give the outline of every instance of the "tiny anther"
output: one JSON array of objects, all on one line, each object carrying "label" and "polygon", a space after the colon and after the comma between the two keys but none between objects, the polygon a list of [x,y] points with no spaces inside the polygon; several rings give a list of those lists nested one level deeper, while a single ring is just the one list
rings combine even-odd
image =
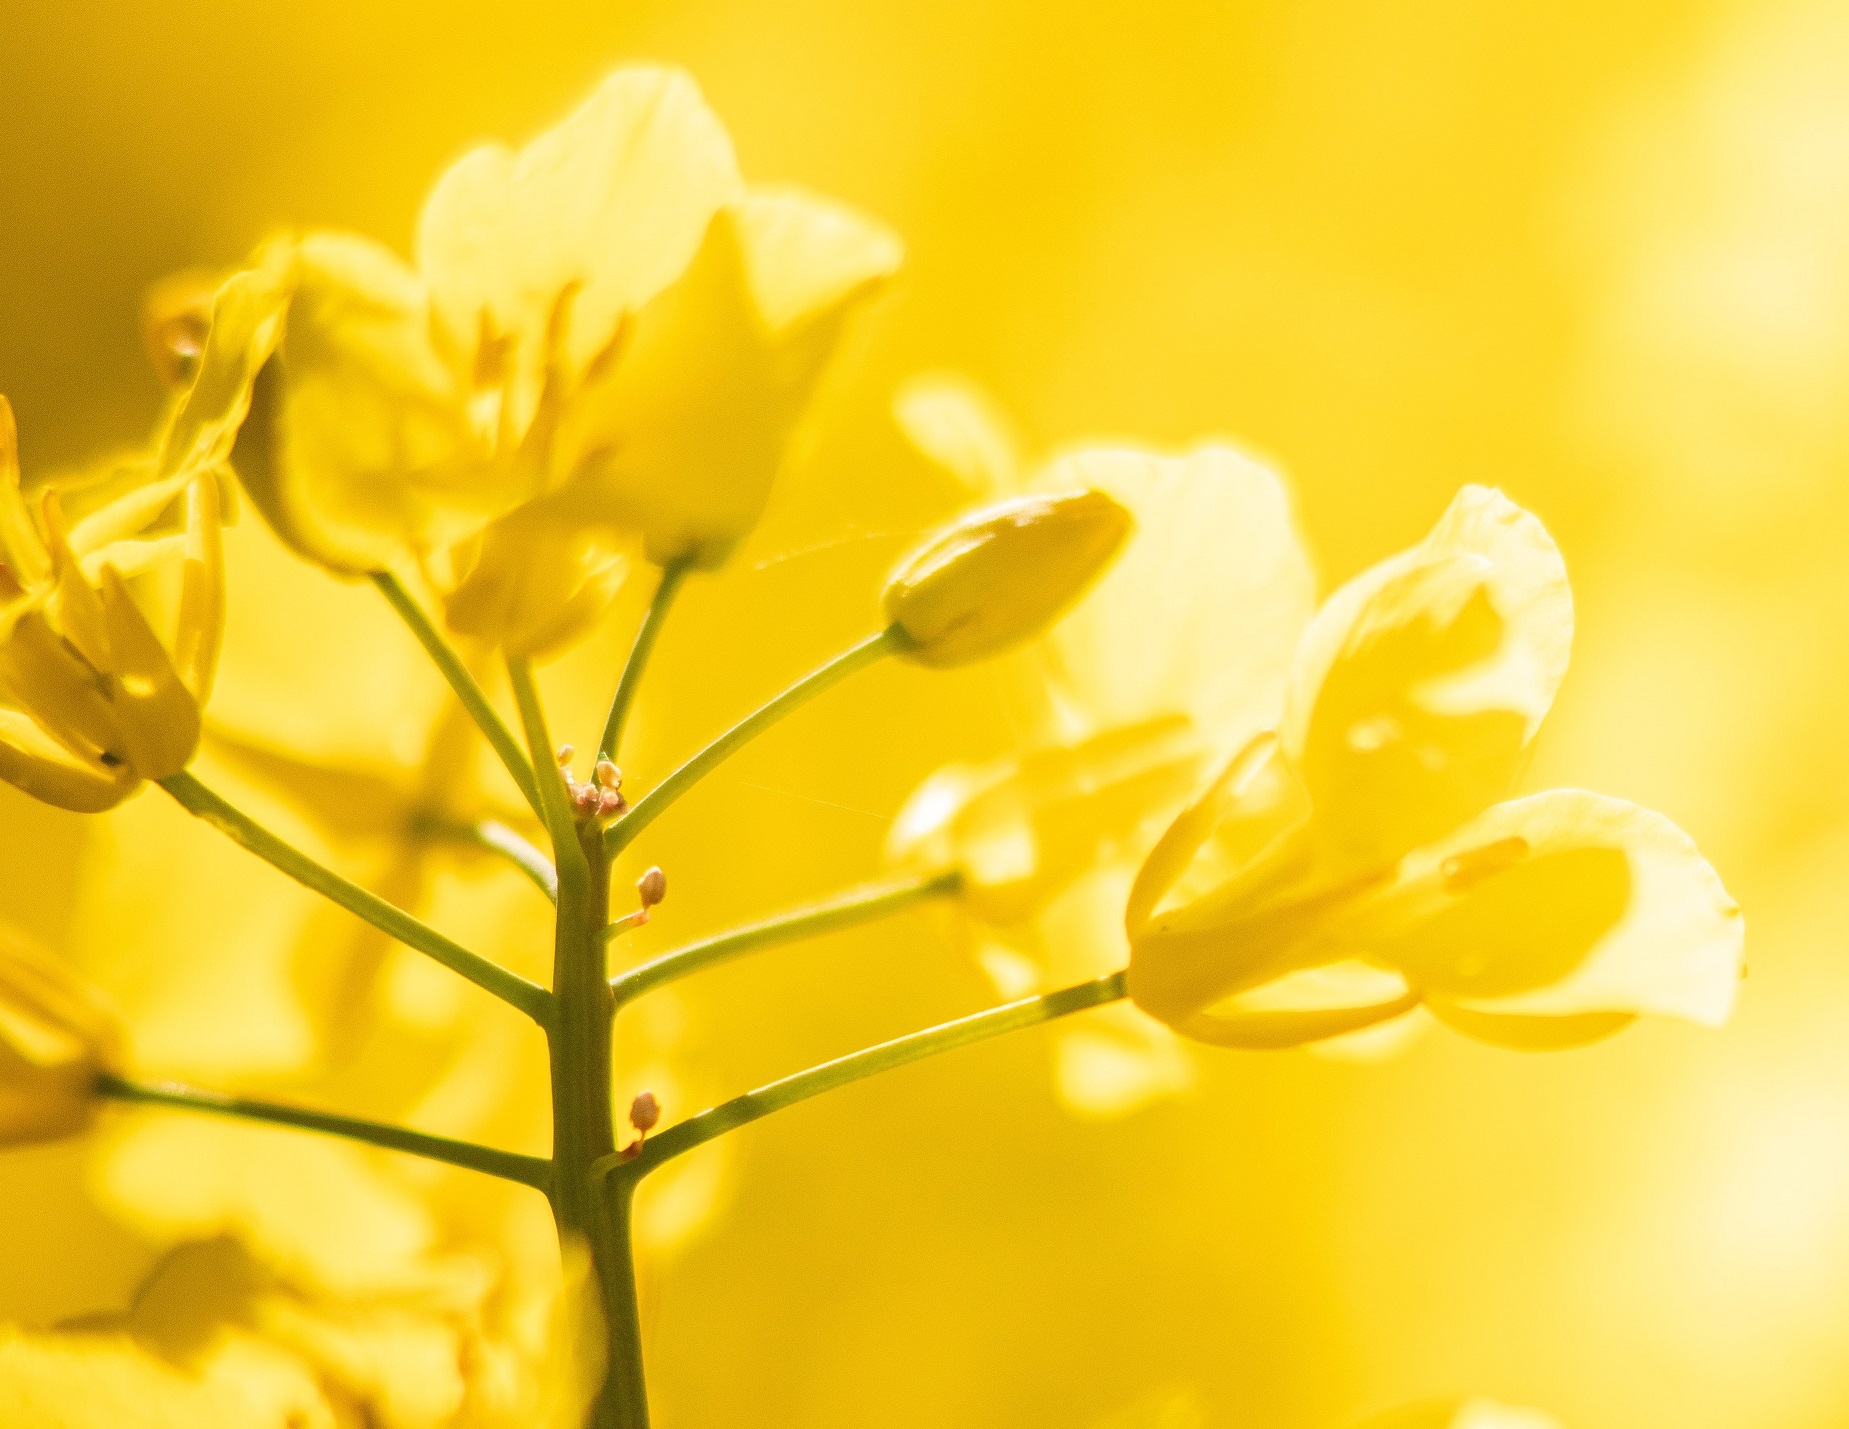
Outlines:
[{"label": "tiny anther", "polygon": [[664,901],[667,891],[667,882],[665,874],[661,868],[657,866],[648,869],[637,881],[636,890],[644,910],[651,909]]}]

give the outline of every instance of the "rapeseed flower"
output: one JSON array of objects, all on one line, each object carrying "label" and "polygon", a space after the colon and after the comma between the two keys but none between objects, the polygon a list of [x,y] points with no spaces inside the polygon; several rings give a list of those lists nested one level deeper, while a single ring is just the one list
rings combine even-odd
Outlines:
[{"label": "rapeseed flower", "polygon": [[[1050,700],[1039,743],[1023,755],[940,770],[921,786],[896,819],[888,851],[898,863],[924,871],[957,870],[976,958],[1004,997],[1110,973],[1129,958],[1120,915],[1133,872],[1160,833],[1224,755],[1276,720],[1293,643],[1313,608],[1313,576],[1283,485],[1270,470],[1229,446],[1210,443],[1178,455],[1102,446],[1081,447],[1032,466],[1020,461],[1006,423],[978,391],[956,379],[917,380],[902,390],[896,411],[913,442],[976,494],[989,498],[1090,488],[1130,511],[1136,528],[1111,570],[1036,645],[1033,656]],[[1051,1030],[1060,1095],[1073,1109],[1098,1115],[1125,1111],[1190,1084],[1188,1056],[1166,1029],[1124,1006]]]},{"label": "rapeseed flower", "polygon": [[1280,726],[1251,740],[1167,831],[1140,870],[1127,907],[1131,997],[1147,1012],[1194,1039],[1235,1047],[1295,1046],[1391,1021],[1421,1006],[1468,1035],[1511,1047],[1568,1047],[1609,1035],[1647,1011],[1717,1026],[1728,1014],[1742,966],[1740,913],[1689,838],[1662,816],[1617,799],[1564,789],[1502,803],[1568,666],[1574,612],[1564,564],[1542,524],[1496,491],[1467,486],[1423,543],[1371,569],[1332,595],[1305,631],[1293,661]]},{"label": "rapeseed flower", "polygon": [[[217,453],[208,441],[176,457],[171,446],[139,482],[68,527],[57,491],[44,492],[35,519],[22,489],[12,409],[0,398],[0,699],[0,777],[45,802],[85,813],[118,805],[146,779],[160,779],[183,770],[198,745],[202,708],[213,680],[224,615],[218,476],[209,464]],[[172,647],[164,644],[128,589],[129,578],[177,560],[180,570],[178,613]],[[155,529],[164,511],[177,503],[184,507],[183,530],[163,533]],[[198,436],[183,408],[168,437]]]},{"label": "rapeseed flower", "polygon": [[238,466],[253,499],[288,545],[334,570],[361,574],[416,561],[444,595],[451,626],[521,653],[544,652],[577,637],[607,606],[631,559],[716,566],[752,527],[847,320],[898,268],[900,245],[886,230],[843,207],[794,190],[745,185],[726,134],[689,77],[669,68],[618,69],[571,117],[518,152],[494,145],[469,153],[442,176],[422,209],[413,264],[366,237],[322,230],[272,240],[252,264],[287,319]]}]

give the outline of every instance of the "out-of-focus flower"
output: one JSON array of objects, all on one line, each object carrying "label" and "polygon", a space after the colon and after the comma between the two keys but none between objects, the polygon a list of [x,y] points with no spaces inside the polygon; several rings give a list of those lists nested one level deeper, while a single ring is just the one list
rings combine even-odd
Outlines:
[{"label": "out-of-focus flower", "polygon": [[[1103,447],[1080,448],[1024,470],[1006,428],[981,394],[960,380],[936,378],[910,383],[895,404],[901,424],[919,447],[983,496],[1091,488],[1130,511],[1137,529],[1118,561],[1035,648],[1052,701],[1042,746],[1018,758],[941,769],[919,788],[895,822],[889,849],[896,861],[924,872],[956,868],[980,963],[1005,997],[1115,971],[1129,958],[1120,915],[1134,868],[1224,755],[1276,720],[1291,650],[1314,605],[1314,579],[1279,479],[1233,448],[1207,444],[1179,456]],[[1060,1091],[1069,1107],[1098,1115],[1125,1111],[1190,1084],[1192,1064],[1168,1031],[1132,1009],[1118,1006],[1052,1030]]]},{"label": "out-of-focus flower", "polygon": [[[130,488],[68,529],[56,491],[45,492],[35,521],[22,491],[12,411],[0,398],[0,695],[9,707],[0,706],[0,778],[49,803],[88,813],[113,807],[145,780],[166,777],[184,768],[198,744],[202,706],[210,692],[224,619],[218,476],[195,460],[159,459],[151,479]],[[162,642],[128,590],[127,579],[177,559],[181,572],[179,608],[171,650]],[[169,534],[147,534],[176,501],[184,506],[184,530]],[[198,435],[183,406],[172,429]]]},{"label": "out-of-focus flower", "polygon": [[1433,1401],[1400,1409],[1367,1421],[1358,1429],[1561,1429],[1560,1422],[1551,1415],[1534,1409],[1511,1406],[1480,1398]]},{"label": "out-of-focus flower", "polygon": [[0,1146],[13,1146],[62,1138],[86,1129],[95,1111],[95,1080],[117,1066],[122,1043],[117,1018],[62,966],[10,930],[0,926]]},{"label": "out-of-focus flower", "polygon": [[281,537],[301,553],[336,570],[361,573],[419,560],[450,596],[448,615],[455,628],[529,653],[556,646],[581,631],[606,605],[635,546],[657,563],[719,564],[754,524],[847,318],[898,269],[900,246],[882,227],[822,198],[743,184],[728,137],[688,77],[668,68],[620,69],[573,115],[517,153],[494,145],[466,155],[439,180],[421,214],[414,267],[370,239],[327,231],[274,240],[255,259],[287,296],[287,324],[237,463],[249,491]]},{"label": "out-of-focus flower", "polygon": [[493,1279],[469,1272],[434,1279],[415,1289],[342,1301],[300,1286],[267,1268],[233,1240],[218,1238],[176,1247],[153,1269],[128,1312],[49,1333],[9,1332],[0,1337],[0,1418],[12,1429],[70,1429],[179,1424],[208,1429],[290,1429],[363,1423],[386,1429],[427,1429],[456,1424],[578,1429],[589,1397],[569,1352],[584,1319],[597,1313],[578,1257],[568,1256],[563,1275],[519,1308],[502,1304]]},{"label": "out-of-focus flower", "polygon": [[1559,552],[1540,522],[1496,492],[1472,486],[1463,490],[1426,540],[1336,591],[1306,630],[1293,663],[1280,730],[1254,738],[1163,836],[1139,873],[1128,907],[1131,994],[1139,1006],[1190,1037],[1230,1047],[1282,1047],[1332,1037],[1399,1017],[1421,1004],[1470,1036],[1514,1047],[1572,1046],[1611,1034],[1645,1011],[1715,1026],[1728,1016],[1741,968],[1742,919],[1712,870],[1669,820],[1625,802],[1578,791],[1552,791],[1502,804],[1566,669],[1572,636],[1572,599]]},{"label": "out-of-focus flower", "polygon": [[1127,509],[1099,490],[1016,497],[966,515],[906,559],[890,579],[882,598],[884,612],[911,640],[908,656],[930,666],[955,666],[984,658],[1038,635],[1098,577],[1129,536],[1134,521]]}]

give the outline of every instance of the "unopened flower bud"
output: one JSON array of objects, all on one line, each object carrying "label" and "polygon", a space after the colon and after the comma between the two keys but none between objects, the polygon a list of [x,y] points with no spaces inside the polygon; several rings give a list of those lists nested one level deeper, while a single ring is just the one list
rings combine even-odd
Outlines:
[{"label": "unopened flower bud", "polygon": [[557,751],[557,762],[561,768],[568,767],[575,755],[575,748],[570,744],[561,744]]},{"label": "unopened flower bud", "polygon": [[649,868],[638,880],[636,886],[638,896],[644,909],[648,909],[660,904],[665,898],[667,890],[667,882],[664,871],[659,866]]},{"label": "unopened flower bud", "polygon": [[1132,529],[1131,513],[1102,491],[1087,491],[1017,498],[970,513],[911,556],[890,579],[883,596],[884,613],[912,642],[911,657],[929,666],[954,666],[987,657],[1040,633],[1104,570]]},{"label": "unopened flower bud", "polygon": [[605,758],[597,760],[594,775],[597,784],[607,790],[615,790],[620,788],[622,780],[621,771],[611,760]]},{"label": "unopened flower bud", "polygon": [[661,1116],[661,1108],[658,1098],[651,1092],[646,1090],[636,1095],[629,1108],[629,1122],[639,1134],[645,1135],[658,1124]]}]

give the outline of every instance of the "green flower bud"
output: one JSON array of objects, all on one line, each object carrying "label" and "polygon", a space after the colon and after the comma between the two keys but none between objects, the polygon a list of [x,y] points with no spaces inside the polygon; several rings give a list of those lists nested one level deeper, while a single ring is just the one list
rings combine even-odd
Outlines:
[{"label": "green flower bud", "polygon": [[1086,491],[1016,498],[970,513],[911,556],[892,576],[881,598],[885,614],[914,644],[907,654],[927,666],[948,667],[979,660],[1039,634],[1083,592],[1115,556],[1134,525],[1130,512],[1102,491]]}]

